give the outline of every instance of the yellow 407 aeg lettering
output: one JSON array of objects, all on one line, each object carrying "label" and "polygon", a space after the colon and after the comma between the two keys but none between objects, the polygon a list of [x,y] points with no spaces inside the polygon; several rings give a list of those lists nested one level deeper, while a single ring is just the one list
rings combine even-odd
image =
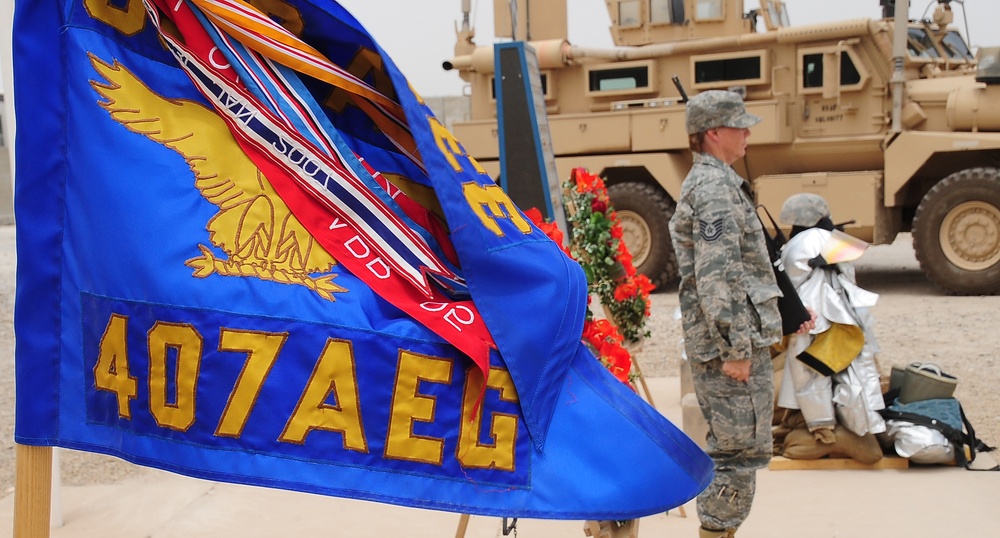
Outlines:
[{"label": "yellow 407 aeg lettering", "polygon": [[[361,405],[352,341],[328,338],[277,441],[303,445],[312,430],[340,432],[345,451],[369,452]],[[192,324],[156,321],[147,332],[149,412],[159,427],[185,432],[196,422],[197,386],[204,350],[204,338]],[[437,397],[420,393],[420,382],[452,384],[452,360],[399,350],[382,458],[441,465],[444,457],[444,438],[414,434],[415,422],[435,422]],[[240,438],[266,380],[289,334],[226,328],[220,328],[219,352],[244,353],[246,357],[214,432],[218,437]],[[517,414],[493,413],[489,422],[490,443],[481,443],[482,409],[474,414],[482,385],[478,370],[470,368],[463,387],[461,420],[451,430],[458,434],[457,462],[464,467],[513,471],[518,421]],[[113,312],[100,339],[97,359],[93,371],[96,388],[116,395],[119,418],[132,419],[132,401],[137,398],[139,380],[129,368],[128,317]],[[506,370],[492,368],[485,387],[497,391],[501,400],[514,403],[518,400],[510,377]]]}]

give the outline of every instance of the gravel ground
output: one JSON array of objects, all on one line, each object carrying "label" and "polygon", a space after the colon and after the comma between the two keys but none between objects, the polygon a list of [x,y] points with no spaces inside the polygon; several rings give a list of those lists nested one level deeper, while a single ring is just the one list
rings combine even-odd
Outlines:
[{"label": "gravel ground", "polygon": [[[1000,375],[1000,331],[994,323],[1000,307],[1000,297],[950,297],[943,294],[923,278],[915,260],[909,235],[904,233],[893,245],[872,247],[857,264],[859,284],[881,295],[874,312],[882,351],[878,359],[882,373],[886,376],[893,365],[904,365],[916,361],[937,363],[947,372],[960,378],[956,393],[979,437],[992,446],[1000,445],[1000,391],[996,390]],[[13,314],[15,273],[15,238],[13,226],[0,226],[0,497],[13,492],[15,463],[13,438],[14,416]],[[652,299],[651,334],[637,358],[645,377],[679,376],[681,336],[679,321],[675,318],[677,293],[669,290],[656,293]],[[112,457],[69,450],[59,450],[62,483],[68,485],[111,483],[147,470]]]}]

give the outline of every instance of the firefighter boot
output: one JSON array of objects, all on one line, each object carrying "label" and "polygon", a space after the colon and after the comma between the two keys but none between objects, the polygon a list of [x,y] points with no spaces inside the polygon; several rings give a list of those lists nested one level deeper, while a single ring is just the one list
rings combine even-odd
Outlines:
[{"label": "firefighter boot", "polygon": [[699,538],[735,538],[735,533],[736,529],[716,530],[710,530],[700,526],[699,531]]}]

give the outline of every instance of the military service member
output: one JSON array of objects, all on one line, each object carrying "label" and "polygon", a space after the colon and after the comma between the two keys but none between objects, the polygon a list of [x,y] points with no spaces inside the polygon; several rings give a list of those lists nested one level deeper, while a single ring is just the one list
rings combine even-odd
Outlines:
[{"label": "military service member", "polygon": [[708,425],[707,451],[715,463],[715,476],[711,484],[696,499],[702,537],[732,537],[749,513],[754,496],[756,471],[768,464],[772,451],[773,371],[768,348],[781,338],[781,321],[776,299],[780,296],[761,227],[746,181],[730,165],[744,156],[750,130],[761,118],[747,113],[740,95],[727,91],[705,91],[690,99],[686,107],[686,125],[694,160],[669,227],[680,271],[679,295],[686,353],[690,363],[696,396]]}]

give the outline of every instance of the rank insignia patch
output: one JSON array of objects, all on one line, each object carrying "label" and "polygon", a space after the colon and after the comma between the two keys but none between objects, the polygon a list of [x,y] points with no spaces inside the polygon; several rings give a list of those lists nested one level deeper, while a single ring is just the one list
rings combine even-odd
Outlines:
[{"label": "rank insignia patch", "polygon": [[722,218],[709,222],[703,220],[699,220],[699,233],[704,240],[710,242],[717,240],[721,235],[724,229],[724,222]]}]

